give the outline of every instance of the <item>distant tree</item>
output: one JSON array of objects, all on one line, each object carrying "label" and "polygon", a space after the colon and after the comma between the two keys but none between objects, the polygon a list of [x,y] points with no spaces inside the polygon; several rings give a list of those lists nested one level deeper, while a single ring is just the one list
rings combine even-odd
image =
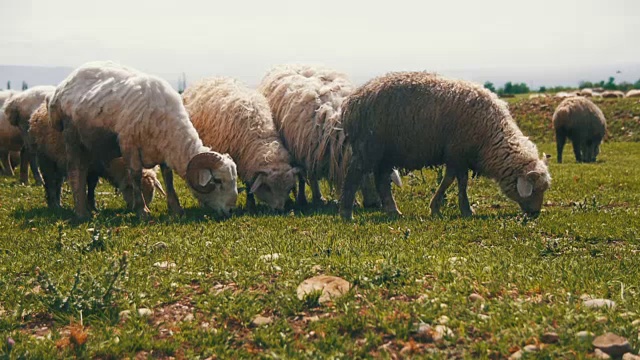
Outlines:
[{"label": "distant tree", "polygon": [[610,76],[608,80],[602,87],[608,90],[616,90],[615,78]]},{"label": "distant tree", "polygon": [[11,81],[7,81],[7,90],[10,90],[11,88]]},{"label": "distant tree", "polygon": [[588,81],[581,81],[579,84],[579,89],[589,88],[593,88],[594,86],[594,84],[592,82]]},{"label": "distant tree", "polygon": [[24,81],[22,81],[22,89],[23,91],[28,89],[28,84]]},{"label": "distant tree", "polygon": [[634,87],[634,85],[628,82],[624,81],[617,85],[617,89],[622,91],[626,92],[630,90]]},{"label": "distant tree", "polygon": [[182,74],[178,81],[178,90],[179,94],[182,94],[186,88],[187,84],[186,77],[185,73],[182,73]]},{"label": "distant tree", "polygon": [[633,87],[635,88],[633,89],[640,89],[640,78],[639,80],[635,82]]},{"label": "distant tree", "polygon": [[547,90],[545,86],[541,86],[538,91],[540,93],[545,93]]},{"label": "distant tree", "polygon": [[493,83],[488,81],[484,83],[484,87],[492,92],[496,93],[496,90]]}]

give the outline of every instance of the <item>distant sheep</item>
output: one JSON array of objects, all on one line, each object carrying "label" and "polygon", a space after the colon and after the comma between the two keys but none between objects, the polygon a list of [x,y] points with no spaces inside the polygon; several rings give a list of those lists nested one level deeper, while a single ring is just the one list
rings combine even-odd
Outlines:
[{"label": "distant sheep", "polygon": [[5,115],[8,121],[14,126],[19,128],[25,149],[23,149],[22,153],[24,157],[21,161],[25,166],[21,168],[21,181],[26,184],[28,181],[28,172],[26,164],[29,163],[37,184],[42,184],[42,179],[38,169],[37,161],[32,142],[28,135],[29,125],[29,120],[33,112],[44,102],[46,97],[52,95],[55,88],[54,86],[35,86],[24,91],[17,93],[13,96],[5,103],[4,108]]},{"label": "distant sheep", "polygon": [[[329,179],[332,184],[340,188],[343,176],[343,164],[350,155],[350,149],[345,146],[345,136],[340,119],[340,107],[343,101],[355,88],[346,75],[329,68],[303,65],[281,65],[272,68],[262,80],[259,89],[267,98],[273,114],[274,121],[286,146],[292,154],[295,163],[303,166],[312,191],[313,201],[316,205],[324,202],[319,185],[319,180],[323,178]],[[362,187],[364,206],[373,206],[379,203],[372,178],[368,176]],[[297,205],[306,205],[305,186],[305,176],[301,175],[297,197]],[[395,173],[394,181],[399,181],[399,175]]]},{"label": "distant sheep", "polygon": [[[61,192],[62,183],[66,174],[67,155],[62,133],[52,128],[48,118],[47,103],[42,103],[38,109],[31,115],[29,130],[30,138],[35,142],[35,150],[44,182],[45,194],[49,208],[60,208]],[[98,177],[103,177],[121,192],[129,208],[134,208],[133,186],[127,178],[127,170],[123,158],[119,157],[112,160],[106,167],[97,162],[93,163],[87,174],[88,196],[89,209],[97,210],[95,200],[95,188],[98,182]],[[157,178],[155,170],[144,168],[142,178],[142,193],[146,204],[150,204],[153,198],[155,188],[164,194],[164,190]]]},{"label": "distant sheep", "polygon": [[237,197],[236,166],[230,156],[217,153],[204,146],[189,118],[178,93],[164,80],[111,62],[96,62],[86,64],[75,70],[57,88],[49,104],[49,115],[53,128],[63,132],[68,159],[68,176],[74,195],[76,214],[83,219],[89,215],[85,190],[87,173],[93,161],[109,162],[119,156],[123,157],[132,180],[134,199],[134,207],[140,217],[147,217],[149,212],[141,192],[142,170],[160,164],[167,192],[167,200],[170,211],[177,214],[183,213],[173,186],[173,169],[186,181],[191,191],[201,204],[228,215],[235,206]]},{"label": "distant sheep", "polygon": [[572,141],[576,162],[595,162],[596,158],[599,153],[599,146],[606,133],[606,120],[603,113],[598,106],[588,99],[584,98],[572,98],[563,100],[556,109],[553,115],[553,122],[556,133],[557,151],[557,157],[558,163],[562,163],[562,153],[567,137]]},{"label": "distant sheep", "polygon": [[602,97],[605,98],[621,98],[625,96],[625,94],[621,91],[616,90],[614,91],[605,91],[602,93]]},{"label": "distant sheep", "polygon": [[248,185],[247,207],[252,208],[256,205],[253,195],[265,202],[273,209],[284,210],[285,203],[296,183],[296,178],[300,169],[291,167],[291,156],[282,143],[275,128],[268,103],[264,96],[254,90],[250,89],[240,82],[230,78],[210,78],[188,87],[182,95],[184,103],[193,124],[204,144],[217,151],[228,152],[237,164],[239,177]]},{"label": "distant sheep", "polygon": [[583,88],[585,89],[581,89],[578,94],[579,96],[588,97],[592,97],[593,95],[593,90],[589,88]]},{"label": "distant sheep", "polygon": [[342,104],[342,120],[353,154],[347,170],[345,182],[340,201],[340,212],[344,219],[351,219],[355,191],[363,174],[371,171],[375,174],[377,188],[385,210],[391,214],[400,214],[392,195],[389,180],[389,172],[395,165],[409,170],[444,164],[446,168],[444,178],[430,203],[432,214],[438,214],[447,188],[457,179],[459,207],[463,216],[469,216],[473,214],[467,195],[468,169],[497,181],[504,194],[518,203],[524,212],[535,215],[541,210],[544,192],[549,188],[551,180],[544,155],[539,160],[537,147],[520,131],[503,101],[482,86],[468,82],[453,80],[425,72],[398,72],[375,78],[359,88]]},{"label": "distant sheep", "polygon": [[561,91],[563,92],[559,92],[554,95],[555,98],[561,98],[559,99],[569,98],[577,96],[577,95],[573,93],[565,92]]},{"label": "distant sheep", "polygon": [[625,97],[629,98],[640,97],[640,89],[632,89],[634,90],[629,90],[625,95]]}]

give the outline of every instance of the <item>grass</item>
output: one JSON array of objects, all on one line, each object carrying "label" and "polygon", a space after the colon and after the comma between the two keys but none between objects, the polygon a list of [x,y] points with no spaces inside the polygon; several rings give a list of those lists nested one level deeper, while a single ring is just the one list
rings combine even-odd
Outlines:
[{"label": "grass", "polygon": [[[440,219],[429,218],[428,202],[436,187],[436,171],[426,170],[407,175],[402,189],[394,189],[403,218],[393,220],[376,211],[357,209],[354,223],[342,223],[334,206],[275,215],[261,208],[258,213],[217,220],[199,209],[180,179],[176,185],[188,215],[182,218],[169,218],[164,198],[157,198],[151,206],[153,221],[144,224],[123,210],[124,202],[106,185],[98,186],[100,212],[89,223],[75,224],[72,220],[70,193],[64,195],[65,211],[47,211],[41,187],[19,185],[16,177],[0,179],[0,358],[48,358],[61,357],[102,358],[147,357],[222,358],[273,357],[296,358],[354,358],[408,356],[440,358],[503,358],[527,344],[535,344],[546,331],[559,333],[559,343],[542,347],[536,358],[583,358],[593,351],[589,341],[580,341],[574,334],[584,330],[599,334],[609,331],[628,338],[633,348],[639,350],[638,328],[630,323],[640,317],[640,143],[613,142],[604,144],[597,164],[575,164],[570,154],[565,164],[551,163],[552,183],[542,215],[536,219],[522,218],[516,204],[507,200],[489,179],[471,180],[469,195],[477,214],[471,219],[460,218],[454,185]],[[317,274],[338,275],[353,284],[348,295],[320,306],[315,298],[298,300],[295,289],[303,280]],[[452,334],[439,341],[417,331],[420,323],[436,325],[444,314]],[[586,309],[579,297],[584,294],[616,301],[616,309]],[[270,325],[256,327],[251,324],[257,314],[274,319]],[[539,144],[541,150],[555,154],[554,143]],[[473,292],[482,295],[484,303],[471,302],[468,298]],[[139,308],[153,309],[152,316],[137,316]],[[261,255],[280,254],[276,259],[262,260]],[[7,338],[16,342],[10,348]]]}]

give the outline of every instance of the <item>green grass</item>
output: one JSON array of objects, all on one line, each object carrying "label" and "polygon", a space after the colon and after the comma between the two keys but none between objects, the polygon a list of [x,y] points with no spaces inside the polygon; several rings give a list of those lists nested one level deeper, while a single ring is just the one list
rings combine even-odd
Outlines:
[{"label": "green grass", "polygon": [[[575,164],[570,154],[565,164],[551,163],[552,182],[541,217],[533,220],[521,216],[516,204],[507,200],[489,179],[471,180],[469,196],[477,215],[471,219],[460,218],[454,185],[440,219],[428,217],[428,200],[435,190],[436,172],[428,169],[404,177],[405,187],[394,190],[404,218],[389,219],[380,212],[356,209],[354,223],[342,223],[334,206],[276,215],[265,210],[224,220],[214,219],[199,209],[181,181],[177,181],[177,190],[188,215],[179,219],[168,217],[165,200],[157,197],[151,206],[153,221],[144,224],[123,210],[124,203],[106,184],[98,187],[100,212],[89,223],[75,224],[72,220],[70,193],[64,192],[64,210],[56,214],[46,209],[41,187],[19,185],[16,178],[0,178],[0,358],[46,358],[61,357],[118,358],[129,357],[244,358],[248,357],[321,358],[391,357],[404,349],[402,354],[438,358],[499,358],[536,341],[547,331],[559,333],[560,343],[546,346],[535,356],[543,358],[583,358],[592,351],[590,344],[576,339],[575,332],[586,330],[598,334],[610,331],[626,337],[637,351],[640,347],[637,329],[630,324],[640,316],[640,143],[605,143],[596,164]],[[296,298],[296,286],[305,279],[320,273],[343,277],[354,285],[347,295],[325,306]],[[454,335],[438,342],[416,333],[419,323],[436,324],[444,314]],[[585,294],[616,301],[617,308],[602,310],[585,309],[579,296]],[[273,324],[256,328],[250,322],[257,314],[273,317]],[[138,307],[155,310],[150,318],[135,316]],[[483,304],[469,302],[468,296],[475,292],[486,298]],[[546,143],[538,147],[555,155],[554,144]],[[122,310],[133,310],[128,321],[118,318]],[[280,253],[277,260],[263,261],[259,256]],[[163,269],[153,264],[166,261],[176,266]],[[9,337],[16,341],[10,352],[6,341]],[[188,313],[193,315],[193,321],[182,321]]]}]

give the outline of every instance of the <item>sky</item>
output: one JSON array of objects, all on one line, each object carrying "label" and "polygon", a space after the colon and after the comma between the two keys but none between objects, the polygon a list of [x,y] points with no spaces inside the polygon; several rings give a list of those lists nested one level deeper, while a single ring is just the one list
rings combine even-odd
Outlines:
[{"label": "sky", "polygon": [[112,60],[164,77],[173,82],[184,72],[189,82],[208,76],[232,76],[255,86],[270,67],[277,64],[297,62],[327,65],[350,74],[357,84],[389,71],[424,70],[480,82],[491,80],[498,84],[507,80],[530,83],[534,86],[560,84],[582,80],[602,80],[609,74],[619,80],[636,81],[640,76],[640,0],[539,0],[529,1],[507,0],[467,0],[430,1],[424,0],[360,1],[338,0],[307,1],[263,0],[210,1],[111,0],[105,1],[69,0],[0,0],[2,19],[0,35],[0,65],[75,66],[91,60]]}]

